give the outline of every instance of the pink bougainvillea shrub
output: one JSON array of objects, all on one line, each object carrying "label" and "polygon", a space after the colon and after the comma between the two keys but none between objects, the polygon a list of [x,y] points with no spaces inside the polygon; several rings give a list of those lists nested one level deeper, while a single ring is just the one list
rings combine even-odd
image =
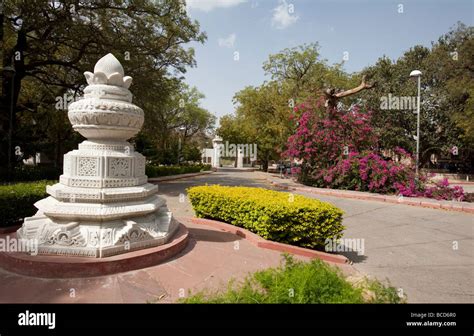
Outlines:
[{"label": "pink bougainvillea shrub", "polygon": [[289,137],[287,144],[287,150],[282,154],[287,158],[302,160],[302,165],[294,170],[301,182],[313,186],[338,189],[343,189],[401,195],[411,197],[427,197],[439,199],[446,199],[464,200],[464,193],[461,187],[450,187],[447,180],[427,186],[427,176],[421,175],[416,178],[412,155],[402,148],[397,147],[389,151],[392,155],[387,158],[378,147],[378,138],[371,124],[371,113],[354,106],[348,112],[334,109],[326,113],[321,113],[318,105],[301,104],[294,108],[295,115],[291,118],[297,121],[295,133]]}]

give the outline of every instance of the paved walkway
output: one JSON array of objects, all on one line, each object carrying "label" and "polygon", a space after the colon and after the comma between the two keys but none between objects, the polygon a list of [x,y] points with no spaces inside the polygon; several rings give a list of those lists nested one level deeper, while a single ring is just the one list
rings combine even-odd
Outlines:
[{"label": "paved walkway", "polygon": [[194,293],[203,289],[217,290],[226,288],[228,281],[232,278],[242,279],[247,273],[279,265],[281,258],[279,252],[258,248],[249,242],[235,235],[216,230],[206,226],[193,224],[187,221],[183,223],[188,227],[191,238],[185,250],[176,257],[160,265],[139,270],[113,275],[87,278],[65,279],[44,279],[21,276],[0,270],[0,302],[67,303],[91,302],[96,303],[119,303],[174,302],[181,297],[187,296],[190,291]]},{"label": "paved walkway", "polygon": [[[355,268],[362,272],[380,279],[387,279],[395,286],[402,289],[408,296],[410,302],[474,302],[474,216],[470,214],[436,209],[423,208],[400,204],[389,204],[373,201],[341,198],[297,192],[306,196],[329,202],[345,210],[344,223],[346,229],[344,237],[364,239],[365,254],[360,256],[355,253],[343,253],[354,262]],[[160,185],[161,192],[168,197],[168,201],[174,212],[190,217],[193,213],[188,203],[179,203],[179,193],[184,193],[184,189],[190,186],[204,184],[241,185],[273,188],[266,180],[267,174],[257,172],[251,173],[226,173],[222,172],[189,180],[175,181]]]},{"label": "paved walkway", "polygon": [[[183,195],[186,187],[199,184],[214,183],[243,184],[265,186],[261,183],[241,177],[234,178],[216,173],[211,176],[202,176],[159,184],[159,193],[165,197],[171,210],[178,219],[182,218],[190,233],[190,240],[185,250],[174,258],[162,264],[144,269],[109,276],[69,279],[43,279],[17,275],[0,269],[0,303],[81,303],[85,302],[100,303],[115,303],[174,302],[180,298],[204,289],[216,290],[226,288],[230,279],[243,279],[247,274],[270,267],[277,267],[281,261],[281,252],[260,248],[238,236],[202,225],[194,224],[183,218],[193,216],[192,208]],[[348,265],[340,265],[341,270],[347,274],[353,274],[353,268]],[[307,260],[304,256],[297,259]]]},{"label": "paved walkway", "polygon": [[[400,287],[408,294],[409,302],[474,302],[474,215],[465,213],[372,201],[343,198],[300,192],[296,192],[308,197],[315,198],[332,203],[345,211],[344,222],[346,230],[343,238],[355,238],[364,239],[365,254],[361,257],[355,253],[342,253],[354,262],[355,268],[364,273],[372,275],[380,279],[388,278],[394,286]],[[291,186],[296,184],[288,179],[280,179]]]},{"label": "paved walkway", "polygon": [[[348,255],[358,270],[381,279],[388,278],[394,286],[401,287],[408,296],[410,302],[474,302],[473,216],[468,214],[378,202],[311,195],[306,196],[331,202],[345,211],[346,238],[361,238],[365,240],[365,254],[359,257],[354,253]],[[225,287],[230,278],[241,278],[250,272],[278,265],[281,257],[279,252],[261,249],[234,235],[191,223],[185,223],[190,230],[191,240],[186,250],[170,261],[160,265],[141,270],[110,276],[82,279],[41,279],[19,276],[0,270],[0,302],[173,302],[180,297],[204,288],[216,289]],[[185,189],[191,186],[206,184],[239,185],[274,188],[266,182],[264,173],[236,173],[220,172],[207,175],[159,183],[159,193],[165,197],[171,210],[178,217],[193,217],[192,209],[185,196]],[[345,268],[345,272],[351,273],[350,268]],[[459,249],[452,249],[456,243]]]}]

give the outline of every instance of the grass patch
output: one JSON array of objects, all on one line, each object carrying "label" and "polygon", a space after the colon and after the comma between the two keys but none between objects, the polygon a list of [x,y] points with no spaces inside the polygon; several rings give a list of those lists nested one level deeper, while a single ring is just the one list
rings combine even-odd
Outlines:
[{"label": "grass patch", "polygon": [[230,281],[226,290],[222,292],[213,292],[201,291],[179,301],[183,303],[249,303],[312,304],[321,303],[325,304],[338,303],[404,303],[406,299],[399,297],[395,288],[386,285],[379,281],[366,279],[355,284],[348,281],[337,268],[317,259],[306,262],[298,261],[288,255],[284,255],[283,263],[278,267],[268,269],[254,273],[246,277],[242,282],[238,283],[234,280]]}]

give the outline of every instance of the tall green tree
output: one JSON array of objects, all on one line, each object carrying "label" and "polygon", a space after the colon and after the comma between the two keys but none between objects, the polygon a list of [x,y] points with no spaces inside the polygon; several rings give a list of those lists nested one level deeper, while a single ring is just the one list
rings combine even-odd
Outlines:
[{"label": "tall green tree", "polygon": [[142,138],[147,138],[149,142],[155,144],[156,152],[154,156],[155,161],[162,163],[176,163],[178,152],[185,148],[204,147],[205,140],[209,138],[214,128],[216,119],[214,115],[199,105],[204,96],[197,88],[189,86],[181,82],[172,81],[168,84],[172,86],[172,92],[168,95],[166,100],[154,100],[155,90],[155,85],[159,85],[158,81],[149,84],[151,85],[147,90],[149,97],[141,102],[147,113],[146,118],[146,122],[141,133]]},{"label": "tall green tree", "polygon": [[266,169],[270,160],[278,160],[290,135],[294,130],[294,123],[290,120],[293,115],[293,108],[298,104],[316,96],[321,96],[327,87],[337,89],[350,86],[361,78],[359,76],[349,76],[342,71],[342,64],[328,65],[326,60],[320,58],[318,43],[292,48],[285,49],[276,54],[270,55],[268,59],[263,65],[263,69],[270,80],[257,87],[249,86],[238,92],[234,95],[235,114],[229,117],[221,118],[219,133],[222,137],[236,138],[243,137],[246,143],[257,144],[258,159],[262,162],[263,169]]},{"label": "tall green tree", "polygon": [[[203,43],[207,36],[200,31],[199,24],[188,17],[182,1],[165,0],[161,1],[147,0],[100,0],[96,1],[76,0],[50,1],[38,0],[5,0],[3,4],[4,16],[4,26],[3,63],[4,67],[13,65],[16,71],[13,81],[3,80],[2,111],[7,111],[10,105],[10,97],[13,97],[14,115],[13,121],[15,138],[14,143],[21,142],[19,128],[27,126],[18,124],[23,118],[19,115],[29,110],[44,109],[49,117],[63,119],[51,105],[57,96],[63,94],[65,89],[69,95],[79,95],[84,86],[83,72],[91,70],[97,60],[104,55],[111,52],[121,61],[129,75],[135,79],[132,90],[137,97],[150,98],[146,88],[151,80],[157,81],[157,86],[170,88],[167,80],[185,72],[187,67],[195,65],[194,50],[185,45],[192,41]],[[0,122],[2,143],[1,155],[7,154],[6,142],[9,126],[8,112],[2,113]],[[160,99],[165,99],[169,91],[163,90],[153,97],[158,103]],[[3,166],[7,160],[2,155],[0,162]],[[48,134],[47,138],[55,138],[54,134]],[[30,90],[24,90],[28,81]],[[42,97],[39,101],[34,95]]]},{"label": "tall green tree", "polygon": [[421,163],[428,166],[431,153],[448,155],[454,146],[465,149],[463,160],[467,162],[472,159],[474,121],[473,109],[474,93],[474,29],[461,24],[454,28],[430,47],[416,46],[408,50],[399,58],[393,61],[386,57],[380,58],[375,65],[362,71],[376,80],[378,84],[373,90],[367,91],[361,95],[368,108],[374,112],[374,125],[380,136],[380,147],[385,148],[402,147],[414,153],[415,149],[416,121],[416,104],[401,106],[385,106],[380,102],[390,96],[396,99],[410,99],[416,103],[417,89],[416,83],[407,77],[413,69],[422,70],[421,85],[421,130],[420,143]]}]

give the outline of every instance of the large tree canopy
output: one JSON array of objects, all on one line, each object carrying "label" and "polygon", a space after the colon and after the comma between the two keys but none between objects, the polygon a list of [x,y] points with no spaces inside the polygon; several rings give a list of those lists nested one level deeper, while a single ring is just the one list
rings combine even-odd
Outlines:
[{"label": "large tree canopy", "polygon": [[[360,80],[360,75],[349,76],[342,69],[342,64],[328,65],[326,60],[320,58],[318,44],[311,44],[284,50],[279,53],[269,56],[268,60],[263,64],[263,69],[270,80],[257,87],[249,86],[235,94],[234,101],[236,107],[235,115],[222,118],[218,132],[224,139],[231,138],[238,138],[242,143],[257,144],[257,154],[265,170],[269,161],[279,159],[288,138],[294,130],[295,126],[292,120],[294,107],[298,104],[308,100],[323,95],[327,88],[332,88],[336,92],[340,92],[342,88],[354,87]],[[348,97],[340,101],[349,104],[354,103],[354,98]],[[240,133],[237,137],[235,134],[237,129]]]},{"label": "large tree canopy", "polygon": [[432,153],[448,154],[454,146],[459,148],[465,162],[472,158],[472,149],[474,145],[474,62],[474,28],[460,24],[443,36],[429,48],[416,46],[407,51],[398,59],[393,61],[386,57],[380,58],[376,64],[364,70],[364,73],[376,80],[378,85],[372,90],[364,92],[361,97],[373,114],[374,125],[380,136],[380,146],[386,148],[400,146],[412,152],[415,150],[416,118],[414,104],[389,106],[381,105],[381,99],[390,97],[415,100],[417,93],[416,83],[408,79],[410,72],[415,69],[421,70],[421,128],[420,144],[421,162],[427,164]]},{"label": "large tree canopy", "polygon": [[[85,84],[82,72],[91,70],[98,59],[109,52],[113,53],[122,63],[128,75],[133,77],[134,83],[132,88],[136,101],[145,105],[145,113],[149,116],[159,109],[179,87],[180,75],[186,71],[186,67],[195,65],[193,49],[186,46],[190,41],[204,42],[207,36],[200,31],[199,24],[188,17],[181,1],[164,0],[160,1],[146,0],[99,0],[95,1],[77,0],[51,1],[33,0],[6,0],[3,5],[4,13],[4,25],[3,66],[13,65],[16,71],[13,84],[10,78],[3,81],[2,111],[8,110],[13,89],[14,123],[14,145],[20,145],[23,152],[34,153],[37,149],[32,144],[34,135],[58,147],[73,136],[64,111],[57,111],[54,107],[58,96],[74,97],[80,94]],[[0,152],[2,156],[7,152],[5,146],[9,122],[8,113],[1,113],[1,129],[2,147]],[[58,161],[62,156],[63,148],[56,148]],[[46,123],[58,127],[43,128]],[[6,160],[1,156],[0,161],[4,166]]]},{"label": "large tree canopy", "polygon": [[[454,145],[459,148],[465,162],[473,159],[474,133],[474,64],[474,28],[459,24],[430,47],[414,46],[395,61],[383,56],[373,65],[358,73],[349,74],[343,70],[343,63],[329,65],[326,60],[320,58],[318,43],[286,49],[269,57],[262,67],[270,80],[257,87],[247,87],[236,93],[234,99],[236,106],[235,115],[221,119],[220,134],[228,135],[239,129],[248,143],[257,143],[259,156],[265,168],[268,160],[278,159],[287,138],[294,133],[297,125],[289,119],[300,117],[300,113],[293,111],[294,107],[304,102],[314,106],[324,100],[327,109],[313,108],[314,113],[327,113],[333,109],[349,111],[354,104],[362,105],[365,110],[372,111],[374,129],[378,136],[377,148],[402,147],[413,153],[415,148],[416,120],[415,110],[417,90],[416,83],[409,79],[410,72],[415,69],[422,70],[421,141],[421,162],[426,164],[434,151],[448,153]],[[393,97],[414,103],[407,106],[384,106],[382,102]]]}]

